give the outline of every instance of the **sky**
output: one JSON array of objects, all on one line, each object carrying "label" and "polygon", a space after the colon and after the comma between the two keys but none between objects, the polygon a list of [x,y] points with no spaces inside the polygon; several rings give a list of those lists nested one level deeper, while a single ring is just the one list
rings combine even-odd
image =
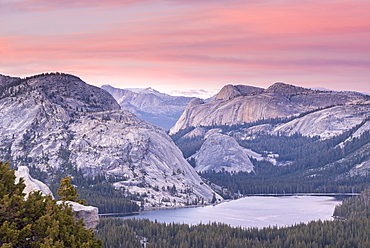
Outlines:
[{"label": "sky", "polygon": [[206,97],[216,93],[226,84],[243,84],[266,88],[276,82],[283,82],[304,87],[320,87],[334,90],[370,92],[370,1],[366,0],[216,0],[169,0],[165,1],[149,0],[0,0],[0,74],[23,77],[46,72],[63,72],[78,76],[87,83],[99,86],[107,84],[120,88],[143,88],[150,87],[165,93]]}]

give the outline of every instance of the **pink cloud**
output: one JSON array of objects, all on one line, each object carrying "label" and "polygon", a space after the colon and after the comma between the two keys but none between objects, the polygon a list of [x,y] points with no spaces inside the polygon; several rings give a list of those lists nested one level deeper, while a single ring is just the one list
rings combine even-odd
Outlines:
[{"label": "pink cloud", "polygon": [[[219,8],[215,10],[217,19],[213,20],[222,23],[227,23],[238,26],[243,25],[246,30],[251,30],[257,33],[278,34],[282,34],[286,35],[293,34],[327,34],[328,31],[342,33],[343,29],[347,34],[350,29],[355,29],[359,26],[363,26],[369,23],[367,16],[370,7],[370,3],[366,1],[285,1],[285,3],[281,3],[265,5],[256,5],[252,6],[248,4],[237,2],[229,8],[226,5],[224,9]],[[369,31],[369,26],[367,25],[367,31]]]},{"label": "pink cloud", "polygon": [[[79,28],[69,33],[51,34],[44,30],[41,36],[14,32],[0,39],[0,52],[2,57],[0,68],[22,73],[42,72],[42,70],[64,70],[80,75],[85,75],[92,79],[92,74],[101,79],[105,73],[131,82],[143,82],[155,79],[164,83],[174,81],[197,85],[201,81],[229,83],[245,81],[249,79],[261,82],[271,80],[272,76],[297,80],[300,76],[309,75],[327,82],[329,77],[336,81],[338,75],[344,75],[347,81],[353,71],[353,77],[362,80],[368,76],[370,49],[370,20],[368,16],[370,9],[370,3],[363,1],[285,1],[278,4],[274,1],[253,1],[214,1],[201,4],[190,1],[170,1],[164,2],[130,1],[121,6],[122,1],[62,1],[24,1],[15,1],[11,8],[26,11],[47,11],[75,8],[96,7],[105,7],[97,11],[93,10],[69,14],[63,21],[73,26],[73,20]],[[83,23],[76,22],[78,15],[88,16],[92,21],[95,16],[99,19],[88,26],[89,22]],[[46,15],[42,15],[42,22],[53,21]],[[137,9],[128,9],[129,6],[141,6]]]},{"label": "pink cloud", "polygon": [[90,7],[97,7],[118,6],[125,6],[133,4],[144,3],[148,1],[142,0],[127,0],[123,1],[117,0],[107,0],[103,1],[97,0],[66,0],[62,1],[56,0],[13,0],[15,1],[10,1],[6,3],[0,3],[0,7],[4,10],[22,11],[31,12],[40,12],[49,11],[57,9],[79,8]]}]

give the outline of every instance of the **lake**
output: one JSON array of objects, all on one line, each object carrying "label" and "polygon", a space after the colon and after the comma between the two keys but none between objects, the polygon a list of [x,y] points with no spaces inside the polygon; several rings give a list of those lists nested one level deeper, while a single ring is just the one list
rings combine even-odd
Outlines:
[{"label": "lake", "polygon": [[297,224],[302,222],[307,223],[313,220],[331,220],[335,206],[342,202],[333,197],[317,196],[292,196],[274,197],[252,196],[232,201],[226,202],[213,206],[173,209],[156,210],[146,211],[134,216],[124,217],[122,218],[145,218],[154,221],[169,223],[173,222],[178,223],[184,223],[193,225],[201,223],[218,222],[224,223],[236,227],[256,227],[261,228],[271,226],[279,226],[279,227]]}]

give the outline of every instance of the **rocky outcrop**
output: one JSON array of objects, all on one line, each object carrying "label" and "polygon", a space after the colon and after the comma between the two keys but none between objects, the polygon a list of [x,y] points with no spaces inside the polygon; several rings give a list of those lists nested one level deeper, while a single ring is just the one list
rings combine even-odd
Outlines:
[{"label": "rocky outcrop", "polygon": [[215,99],[220,100],[229,100],[234,98],[240,96],[248,94],[255,94],[263,92],[265,90],[262,88],[257,87],[242,85],[233,85],[229,84],[229,85],[224,86],[216,96]]},{"label": "rocky outcrop", "polygon": [[223,87],[220,92],[216,95],[215,99],[220,100],[229,100],[234,98],[238,96],[241,96],[242,94],[237,88],[232,85],[227,85]]},{"label": "rocky outcrop", "polygon": [[[110,94],[103,90],[85,83],[75,76],[63,74],[53,74],[49,75],[41,75],[21,80],[5,89],[0,96],[0,159],[12,162],[13,166],[34,166],[49,173],[70,168],[75,168],[82,171],[85,176],[93,176],[101,174],[122,176],[128,180],[115,183],[116,188],[124,187],[128,192],[148,195],[145,202],[147,206],[159,206],[171,205],[182,206],[197,199],[202,199],[206,202],[212,200],[213,192],[201,179],[195,171],[182,156],[181,152],[174,144],[164,130],[139,119],[135,115],[120,109],[120,107]],[[168,188],[177,188],[175,191]]]},{"label": "rocky outcrop", "polygon": [[273,93],[287,95],[297,94],[308,93],[313,93],[316,91],[309,89],[292,85],[279,82],[272,85],[265,90],[263,91],[266,93]]},{"label": "rocky outcrop", "polygon": [[370,130],[370,115],[366,120],[359,124],[357,130],[348,137],[345,141],[338,145],[341,147],[343,147],[345,142],[349,142],[353,140],[354,139],[359,138],[363,135]]},{"label": "rocky outcrop", "polygon": [[[304,136],[314,137],[318,136],[322,139],[327,139],[341,134],[360,124],[370,116],[369,105],[353,105],[341,105],[315,111],[293,119],[289,121],[284,121],[274,124],[265,124],[257,125],[247,128],[242,128],[238,130],[234,130],[229,134],[238,139],[250,139],[259,134],[285,135],[290,136],[298,133]],[[356,132],[353,137],[358,137],[366,131],[370,130],[370,125],[365,123]]]},{"label": "rocky outcrop", "polygon": [[[335,110],[335,115],[342,116],[348,116],[348,121],[345,128],[352,127],[358,124],[358,119],[363,119],[365,110],[360,110],[368,108],[370,96],[355,93],[347,92],[316,91],[281,83],[277,83],[262,91],[257,90],[244,93],[238,87],[230,85],[225,86],[220,92],[216,100],[201,104],[189,104],[175,126],[170,129],[170,134],[174,134],[180,130],[190,127],[210,126],[219,125],[233,125],[277,118],[296,117],[307,114],[307,117],[315,118],[315,123],[324,120],[331,121],[329,112]],[[338,134],[344,128],[331,125],[332,130],[328,129],[323,130],[325,125],[323,121],[320,130],[315,131],[298,128],[299,124],[294,124],[293,122],[289,124],[296,126],[284,125],[288,128],[280,127],[278,131],[282,131],[287,133],[297,132],[301,132],[305,134],[320,135],[328,137]],[[317,127],[312,125],[306,126],[309,128]],[[315,112],[312,116],[308,114]],[[339,121],[337,125],[342,125]],[[360,109],[359,112],[355,109]]]},{"label": "rocky outcrop", "polygon": [[191,138],[199,136],[205,136],[205,135],[208,131],[208,129],[200,127],[198,127],[184,135],[182,138]]},{"label": "rocky outcrop", "polygon": [[253,169],[253,165],[249,158],[248,153],[244,148],[240,147],[236,140],[230,136],[224,135],[218,132],[220,130],[210,130],[205,136],[205,140],[201,147],[190,159],[194,159],[196,165],[195,170],[199,172],[205,172],[216,171],[214,172],[226,171],[231,173],[242,172],[251,172]]},{"label": "rocky outcrop", "polygon": [[368,176],[368,175],[370,168],[370,160],[366,160],[358,164],[351,169],[348,173],[348,174],[350,177],[357,176]]},{"label": "rocky outcrop", "polygon": [[286,123],[277,125],[270,133],[273,134],[284,134],[290,136],[296,133],[299,133],[305,136],[319,136],[324,139],[330,138],[339,135],[355,126],[357,126],[370,116],[370,105],[340,105],[314,112]]},{"label": "rocky outcrop", "polygon": [[26,195],[26,197],[29,193],[34,192],[40,191],[44,196],[49,195],[50,195],[54,198],[52,193],[48,186],[46,185],[42,182],[38,180],[33,178],[30,176],[28,167],[24,166],[20,166],[15,172],[16,180],[15,178],[15,183],[18,184],[20,180],[20,178],[22,178],[25,185],[25,187],[23,191]]},{"label": "rocky outcrop", "polygon": [[95,229],[99,222],[98,208],[97,207],[89,206],[85,206],[80,204],[76,202],[68,201],[58,201],[57,204],[63,204],[63,203],[72,207],[75,217],[76,220],[83,219],[85,226],[86,229]]},{"label": "rocky outcrop", "polygon": [[141,89],[123,89],[115,88],[109,85],[103,85],[102,88],[111,94],[117,101],[120,105],[122,109],[127,110],[133,113],[141,119],[148,121],[148,122],[163,128],[167,130],[174,125],[192,98],[191,97],[173,96],[159,92],[151,88]]},{"label": "rocky outcrop", "polygon": [[[43,196],[50,195],[54,198],[52,193],[48,186],[47,186],[42,182],[33,178],[30,176],[28,167],[24,166],[20,166],[15,172],[16,179],[14,180],[17,185],[22,177],[25,187],[23,191],[27,197],[28,193],[40,191]],[[57,204],[62,204],[64,203],[72,207],[72,209],[75,215],[75,219],[80,220],[78,219],[83,219],[85,224],[85,228],[89,229],[92,228],[94,229],[99,223],[98,208],[91,206],[85,206],[75,202],[67,201],[58,201]]]}]

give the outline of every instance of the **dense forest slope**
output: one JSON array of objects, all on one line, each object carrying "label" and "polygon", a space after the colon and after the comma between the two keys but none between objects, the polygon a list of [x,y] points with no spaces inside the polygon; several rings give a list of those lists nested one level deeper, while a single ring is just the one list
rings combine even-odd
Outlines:
[{"label": "dense forest slope", "polygon": [[[246,153],[253,164],[253,173],[242,172],[236,173],[231,173],[214,169],[204,170],[202,176],[208,178],[211,182],[228,189],[231,193],[228,197],[233,197],[233,193],[239,192],[243,194],[277,194],[311,192],[359,192],[369,185],[370,159],[370,132],[367,128],[370,119],[366,119],[358,125],[332,138],[322,139],[318,136],[310,137],[297,133],[290,136],[278,134],[257,133],[248,135],[242,131],[254,125],[260,125],[260,123],[249,123],[241,125],[212,127],[205,127],[185,130],[172,136],[184,155],[195,168],[202,161],[197,161],[198,156],[207,140],[207,133],[217,131],[222,135],[235,139],[239,145],[246,149],[239,152]],[[267,121],[271,123],[282,123],[281,118]],[[228,172],[233,171],[230,167]]]},{"label": "dense forest slope", "polygon": [[181,115],[189,102],[193,98],[189,97],[168,95],[168,94],[161,93],[151,88],[141,89],[123,89],[115,88],[109,85],[104,85],[100,87],[110,93],[117,101],[120,105],[122,109],[127,110],[135,114],[139,118],[147,121],[148,122],[168,130],[174,125]]},{"label": "dense forest slope", "polygon": [[[227,188],[231,193],[240,191],[244,194],[265,193],[328,192],[348,192],[361,190],[367,185],[370,168],[370,96],[352,92],[317,91],[280,83],[276,83],[267,89],[238,85],[227,85],[219,93],[214,100],[206,103],[199,99],[192,100],[182,116],[177,123],[170,131],[172,138],[192,165],[204,174],[211,182]],[[216,132],[223,136],[226,140],[232,138],[242,147],[249,150],[238,150],[232,157],[240,157],[247,153],[253,164],[253,173],[226,173],[241,171],[231,160],[216,160],[226,162],[222,165],[226,170],[217,169],[215,160],[216,156],[213,152],[202,153],[209,144],[207,140],[207,134]],[[237,164],[248,163],[249,159],[245,159]]]},{"label": "dense forest slope", "polygon": [[149,206],[159,206],[172,205],[181,206],[202,200],[206,202],[211,201],[213,197],[213,191],[204,184],[193,168],[189,165],[171,139],[162,129],[141,120],[129,112],[122,110],[113,97],[107,92],[99,88],[86,84],[77,77],[65,74],[55,73],[38,75],[23,79],[1,77],[0,98],[0,159],[12,162],[13,166],[17,167],[23,165],[34,167],[48,173],[50,179],[57,173],[67,174],[74,170],[80,171],[85,177],[96,177],[101,175],[118,178],[114,184],[116,188],[123,188],[128,192],[140,195],[144,198],[142,204]]}]

